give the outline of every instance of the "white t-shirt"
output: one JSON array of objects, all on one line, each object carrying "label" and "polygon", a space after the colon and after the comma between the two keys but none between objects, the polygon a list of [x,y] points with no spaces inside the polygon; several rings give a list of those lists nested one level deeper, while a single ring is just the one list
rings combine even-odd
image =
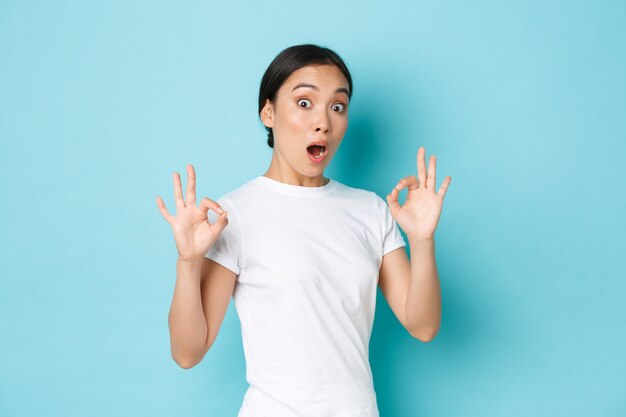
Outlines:
[{"label": "white t-shirt", "polygon": [[[206,256],[237,273],[233,297],[241,325],[248,388],[237,417],[379,417],[369,358],[369,343],[375,311],[378,278],[383,255],[406,244],[385,201],[373,192],[348,186],[331,179],[325,186],[309,187],[287,184],[259,175],[216,201],[229,213],[229,223]],[[217,215],[209,209],[209,221],[214,224]]]}]

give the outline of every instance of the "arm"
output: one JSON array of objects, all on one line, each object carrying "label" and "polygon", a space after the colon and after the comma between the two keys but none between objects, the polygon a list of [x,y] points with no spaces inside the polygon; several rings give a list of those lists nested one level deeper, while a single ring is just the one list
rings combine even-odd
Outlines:
[{"label": "arm", "polygon": [[189,262],[178,259],[176,267],[177,271],[175,288],[168,319],[172,357],[182,368],[189,368],[195,365],[204,354],[203,350],[206,343],[208,331],[206,318],[202,307],[201,290],[201,278],[202,260]]},{"label": "arm", "polygon": [[[441,319],[441,298],[439,280],[435,258],[435,247],[434,234],[441,214],[444,197],[452,178],[447,176],[439,190],[435,193],[436,177],[436,157],[432,154],[427,173],[425,162],[425,149],[421,146],[418,150],[417,160],[419,181],[414,175],[402,178],[386,198],[392,215],[398,224],[405,232],[409,240],[411,259],[409,266],[405,252],[391,257],[381,273],[384,277],[385,286],[390,289],[392,302],[396,305],[394,312],[398,315],[402,315],[403,324],[413,336],[424,341],[432,340],[439,330]],[[400,205],[398,201],[399,191],[406,187],[409,193],[404,204]],[[391,251],[386,257],[398,251]]]},{"label": "arm", "polygon": [[406,330],[415,338],[424,342],[432,340],[438,331],[440,325],[441,309],[441,301],[438,278],[434,258],[434,240],[430,246],[419,241],[410,241],[411,260],[408,259],[404,246],[390,252],[383,257],[379,279],[379,285],[384,296],[395,315]]},{"label": "arm", "polygon": [[208,258],[204,258],[198,262],[187,263],[178,259],[177,266],[177,279],[169,319],[171,349],[174,360],[183,368],[191,368],[201,361],[216,339],[228,307],[236,281],[236,274],[232,271]]},{"label": "arm", "polygon": [[407,321],[407,326],[412,334],[419,335],[419,339],[426,342],[432,340],[439,330],[441,319],[441,295],[435,256],[435,239],[416,240],[409,240],[410,250],[410,281],[405,308]]},{"label": "arm", "polygon": [[[187,185],[186,198],[183,198],[182,187],[179,173],[174,173],[174,194],[176,205],[176,216],[172,215],[166,207],[161,197],[157,197],[157,204],[162,215],[172,228],[178,253],[176,282],[168,319],[172,357],[182,368],[189,368],[201,361],[213,342],[225,313],[235,282],[235,273],[221,266],[215,267],[216,263],[204,257],[228,224],[227,212],[216,202],[205,196],[197,208],[195,187],[196,177],[194,167],[189,163],[187,170],[189,180]],[[208,222],[208,209],[220,214],[214,223]]]}]

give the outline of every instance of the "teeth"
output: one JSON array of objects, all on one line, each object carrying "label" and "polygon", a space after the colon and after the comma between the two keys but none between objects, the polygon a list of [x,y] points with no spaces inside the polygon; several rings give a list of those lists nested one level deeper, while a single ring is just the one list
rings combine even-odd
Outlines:
[{"label": "teeth", "polygon": [[314,157],[319,158],[324,154],[325,150],[321,150],[320,152],[321,153]]}]

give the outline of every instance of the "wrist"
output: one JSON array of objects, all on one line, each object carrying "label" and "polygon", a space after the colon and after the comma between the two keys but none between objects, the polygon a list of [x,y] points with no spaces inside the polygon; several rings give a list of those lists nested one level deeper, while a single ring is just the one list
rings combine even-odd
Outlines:
[{"label": "wrist", "polygon": [[408,239],[410,244],[421,245],[429,245],[434,244],[435,240],[434,241],[434,236],[430,237],[407,236]]},{"label": "wrist", "polygon": [[201,267],[203,263],[203,257],[185,258],[184,258],[180,256],[177,259],[177,265],[182,267],[189,268],[194,268]]}]

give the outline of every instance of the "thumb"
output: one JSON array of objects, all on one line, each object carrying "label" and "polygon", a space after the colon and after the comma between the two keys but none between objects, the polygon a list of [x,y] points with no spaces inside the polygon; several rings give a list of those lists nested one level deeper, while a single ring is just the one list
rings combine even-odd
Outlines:
[{"label": "thumb", "polygon": [[[198,206],[199,209],[207,215],[207,221],[212,231],[217,238],[228,223],[228,212],[222,209],[222,208],[218,203],[207,197],[204,197]],[[209,208],[210,209],[219,215],[214,223],[210,223],[208,213]]]}]

